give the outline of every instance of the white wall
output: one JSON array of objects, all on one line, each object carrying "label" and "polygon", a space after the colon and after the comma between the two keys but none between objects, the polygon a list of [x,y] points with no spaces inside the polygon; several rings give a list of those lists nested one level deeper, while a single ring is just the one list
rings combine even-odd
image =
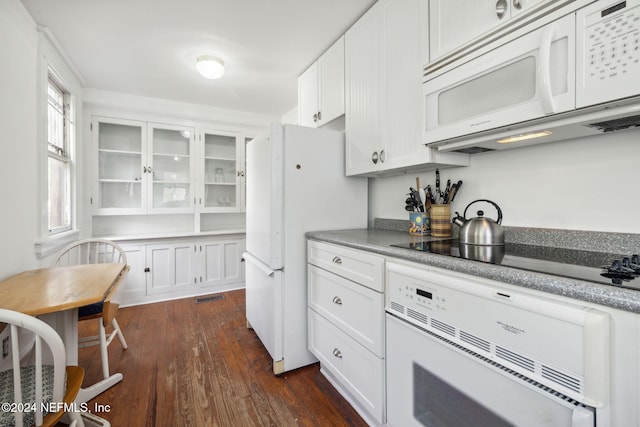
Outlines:
[{"label": "white wall", "polygon": [[[442,186],[448,178],[455,182],[460,178],[465,182],[452,206],[452,211],[463,211],[470,201],[482,198],[493,200],[503,209],[503,224],[510,226],[634,233],[640,233],[640,130],[626,130],[604,135],[567,141],[472,155],[470,166],[441,170]],[[408,219],[403,205],[410,186],[415,187],[415,176],[421,176],[421,186],[435,185],[435,172],[412,172],[406,175],[370,179],[369,218]],[[495,218],[495,212],[486,208],[486,215]],[[475,216],[476,208],[468,210]]]},{"label": "white wall", "polygon": [[2,185],[0,192],[1,207],[0,212],[0,280],[23,270],[37,267],[38,263],[33,246],[38,234],[39,211],[37,187],[38,169],[36,121],[38,116],[37,103],[37,60],[38,35],[35,25],[18,0],[0,0],[0,56],[2,63],[0,67],[0,84],[2,96],[0,100],[0,181]]}]

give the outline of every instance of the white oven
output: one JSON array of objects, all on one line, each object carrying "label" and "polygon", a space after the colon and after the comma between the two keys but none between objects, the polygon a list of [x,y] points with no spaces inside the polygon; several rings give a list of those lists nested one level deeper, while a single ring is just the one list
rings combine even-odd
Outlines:
[{"label": "white oven", "polygon": [[592,309],[505,290],[499,283],[457,274],[403,264],[389,263],[387,267],[388,293],[386,323],[387,345],[387,422],[391,427],[458,426],[529,426],[598,427],[609,426],[609,314]]}]

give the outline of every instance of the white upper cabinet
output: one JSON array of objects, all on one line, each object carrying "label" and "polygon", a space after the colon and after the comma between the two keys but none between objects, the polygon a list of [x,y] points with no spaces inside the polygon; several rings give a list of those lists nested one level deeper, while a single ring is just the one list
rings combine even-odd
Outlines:
[{"label": "white upper cabinet", "polygon": [[193,128],[149,123],[136,121],[96,117],[92,122],[93,137],[97,155],[97,180],[92,203],[96,214],[188,213],[194,211],[193,176],[193,152],[194,132]]},{"label": "white upper cabinet", "polygon": [[332,121],[345,113],[344,92],[344,37],[341,37],[315,62],[298,78],[298,124],[302,126],[315,127],[320,127]]},{"label": "white upper cabinet", "polygon": [[468,165],[468,156],[457,153],[440,153],[421,144],[423,120],[422,89],[422,69],[428,48],[425,29],[428,18],[427,4],[421,0],[380,0],[348,30],[345,36],[345,76],[346,174],[375,176],[415,167],[423,168],[428,165],[443,167],[456,165]]},{"label": "white upper cabinet", "polygon": [[451,52],[463,46],[467,43],[497,28],[508,24],[511,19],[529,12],[533,10],[562,0],[429,0],[430,61],[434,61]]},{"label": "white upper cabinet", "polygon": [[143,185],[143,177],[146,172],[146,123],[126,120],[120,120],[100,118],[94,118],[91,126],[96,155],[95,170],[97,174],[96,187],[92,201],[95,212],[103,214],[115,213],[123,211],[133,213],[145,213],[145,201],[147,197],[147,187]]},{"label": "white upper cabinet", "polygon": [[381,71],[382,59],[382,25],[380,20],[381,4],[377,3],[362,16],[345,34],[345,92],[346,156],[346,175],[354,175],[379,170],[385,159],[386,154],[380,135],[380,124],[382,100],[382,75]]},{"label": "white upper cabinet", "polygon": [[147,125],[150,144],[147,170],[146,174],[149,178],[150,194],[149,213],[188,213],[194,211],[194,128],[151,123]]},{"label": "white upper cabinet", "polygon": [[245,144],[239,132],[232,132],[205,130],[198,133],[199,156],[198,207],[201,212],[238,212],[244,209],[244,180],[245,176],[244,163],[244,148]]}]

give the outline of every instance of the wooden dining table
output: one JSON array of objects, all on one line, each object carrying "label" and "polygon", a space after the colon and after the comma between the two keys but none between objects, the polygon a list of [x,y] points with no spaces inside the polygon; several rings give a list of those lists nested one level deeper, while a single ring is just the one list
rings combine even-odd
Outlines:
[{"label": "wooden dining table", "polygon": [[[0,282],[0,308],[12,310],[39,317],[56,329],[64,341],[68,365],[78,365],[78,307],[108,301],[130,268],[125,264],[87,264],[80,265],[45,268],[21,272]],[[76,399],[76,403],[84,403],[121,381],[123,377],[119,372],[86,388],[81,389]]]}]

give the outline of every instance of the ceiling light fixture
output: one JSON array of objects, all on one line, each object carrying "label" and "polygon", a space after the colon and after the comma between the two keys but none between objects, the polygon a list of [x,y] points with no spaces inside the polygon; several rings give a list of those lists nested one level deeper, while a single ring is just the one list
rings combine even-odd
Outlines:
[{"label": "ceiling light fixture", "polygon": [[204,77],[208,79],[216,79],[220,78],[224,74],[225,70],[223,61],[216,57],[208,55],[198,56],[196,63],[196,68],[199,73]]}]

